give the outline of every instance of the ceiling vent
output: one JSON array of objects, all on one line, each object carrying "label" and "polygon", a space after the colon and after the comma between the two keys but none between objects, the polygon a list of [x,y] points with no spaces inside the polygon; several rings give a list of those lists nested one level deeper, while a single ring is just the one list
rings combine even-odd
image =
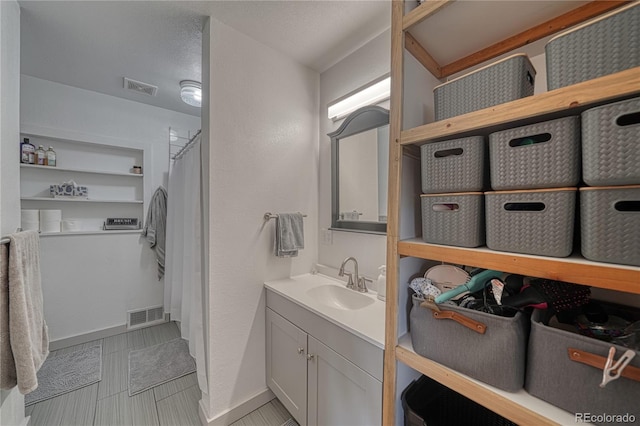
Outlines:
[{"label": "ceiling vent", "polygon": [[152,96],[156,96],[158,87],[149,84],[134,80],[124,77],[124,88],[131,91],[141,94]]}]

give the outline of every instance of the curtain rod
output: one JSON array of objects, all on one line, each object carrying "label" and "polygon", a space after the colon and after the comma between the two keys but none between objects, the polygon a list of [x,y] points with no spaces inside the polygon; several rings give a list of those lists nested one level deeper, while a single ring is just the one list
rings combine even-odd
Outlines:
[{"label": "curtain rod", "polygon": [[0,239],[0,244],[8,244],[10,241],[11,240],[8,237]]},{"label": "curtain rod", "polygon": [[201,129],[199,129],[191,139],[174,155],[172,159],[175,160],[177,159],[185,152],[190,148],[195,140],[201,133]]}]

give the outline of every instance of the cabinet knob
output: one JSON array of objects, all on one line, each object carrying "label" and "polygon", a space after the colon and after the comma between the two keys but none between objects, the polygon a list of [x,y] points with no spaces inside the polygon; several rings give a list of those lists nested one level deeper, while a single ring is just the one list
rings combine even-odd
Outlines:
[{"label": "cabinet knob", "polygon": [[315,355],[311,354],[307,354],[306,358],[310,361],[314,359]]},{"label": "cabinet knob", "polygon": [[297,348],[298,355],[299,354],[303,354],[304,352],[304,348],[301,347]]}]

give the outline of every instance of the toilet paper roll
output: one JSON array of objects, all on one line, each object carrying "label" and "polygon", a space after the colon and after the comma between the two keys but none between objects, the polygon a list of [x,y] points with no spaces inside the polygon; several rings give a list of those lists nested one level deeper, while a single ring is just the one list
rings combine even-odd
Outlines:
[{"label": "toilet paper roll", "polygon": [[21,222],[21,226],[22,230],[32,230],[39,231],[39,221],[35,221],[23,220]]},{"label": "toilet paper roll", "polygon": [[24,230],[34,230],[39,231],[39,209],[21,209],[21,228]]},{"label": "toilet paper roll", "polygon": [[40,210],[36,209],[22,209],[21,212],[21,220],[24,221],[39,221],[39,214]]},{"label": "toilet paper roll", "polygon": [[41,223],[46,222],[58,222],[58,226],[62,218],[61,211],[62,210],[55,210],[51,209],[53,210],[40,210],[40,221]]},{"label": "toilet paper roll", "polygon": [[61,222],[59,221],[46,221],[42,222],[41,220],[40,225],[40,231],[46,233],[51,233],[60,232],[61,230]]}]

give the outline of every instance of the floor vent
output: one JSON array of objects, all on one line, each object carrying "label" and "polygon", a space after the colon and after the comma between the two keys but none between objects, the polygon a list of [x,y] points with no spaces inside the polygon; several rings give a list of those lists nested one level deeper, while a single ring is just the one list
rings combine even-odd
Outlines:
[{"label": "floor vent", "polygon": [[132,80],[128,78],[124,77],[124,88],[130,91],[151,96],[156,96],[158,87],[143,82]]},{"label": "floor vent", "polygon": [[128,311],[127,314],[127,329],[137,328],[139,327],[151,325],[158,323],[164,322],[164,311],[163,306],[158,306],[156,307],[151,307],[138,310]]}]

